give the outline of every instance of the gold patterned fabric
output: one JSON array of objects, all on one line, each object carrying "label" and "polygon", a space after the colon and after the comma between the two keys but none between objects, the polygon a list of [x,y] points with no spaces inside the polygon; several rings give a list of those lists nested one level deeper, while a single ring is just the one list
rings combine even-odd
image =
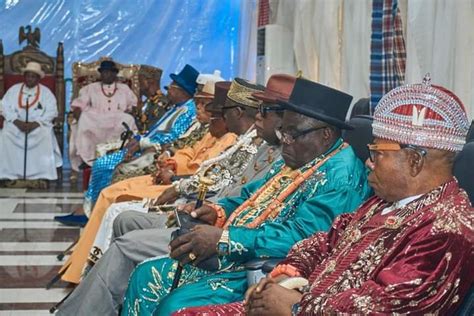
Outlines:
[{"label": "gold patterned fabric", "polygon": [[260,91],[264,91],[264,87],[259,85],[254,85],[240,78],[235,78],[232,82],[230,89],[227,95],[227,98],[239,104],[254,108],[258,108],[260,101],[252,97],[252,94]]}]

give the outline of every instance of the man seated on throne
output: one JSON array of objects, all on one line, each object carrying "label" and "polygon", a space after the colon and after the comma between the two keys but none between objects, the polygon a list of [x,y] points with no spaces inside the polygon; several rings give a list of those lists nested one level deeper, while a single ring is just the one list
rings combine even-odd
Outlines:
[{"label": "man seated on throne", "polygon": [[128,113],[137,105],[137,97],[129,87],[125,84],[118,82],[117,75],[119,71],[115,63],[109,60],[101,61],[99,70],[101,81],[92,83],[82,88],[79,93],[79,97],[73,100],[71,106],[74,116],[77,120],[77,124],[71,126],[70,154],[71,166],[74,171],[78,171],[81,163],[91,166],[96,156],[96,148],[97,144],[118,140],[124,129],[122,122],[125,122],[132,130],[136,130],[134,117]]},{"label": "man seated on throne", "polygon": [[87,221],[87,217],[91,212],[101,190],[111,184],[114,171],[116,167],[128,157],[138,157],[146,150],[151,147],[161,148],[162,144],[170,143],[176,140],[181,136],[192,126],[196,119],[197,112],[195,103],[192,97],[196,91],[197,85],[196,80],[199,74],[197,70],[189,65],[185,65],[179,74],[169,74],[172,80],[171,84],[167,87],[168,92],[167,96],[170,102],[170,109],[158,120],[150,127],[146,133],[137,135],[128,143],[124,149],[103,156],[95,160],[93,164],[88,189],[85,195],[85,200],[83,208],[86,215],[72,214],[64,216],[56,216],[55,220],[68,225],[84,225]]},{"label": "man seated on throne", "polygon": [[52,180],[57,180],[57,168],[62,166],[62,156],[53,131],[53,120],[58,114],[56,98],[50,90],[39,82],[45,75],[39,63],[29,62],[23,70],[24,82],[16,84],[7,91],[2,101],[2,114],[4,118],[3,126],[0,130],[0,150],[2,154],[2,160],[0,164],[0,179],[14,180],[18,179],[39,180],[43,179]]}]

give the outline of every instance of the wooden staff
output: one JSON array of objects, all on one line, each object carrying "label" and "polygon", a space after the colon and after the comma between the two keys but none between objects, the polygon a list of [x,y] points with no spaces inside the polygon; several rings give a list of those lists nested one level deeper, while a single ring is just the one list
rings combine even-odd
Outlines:
[{"label": "wooden staff", "polygon": [[[198,194],[195,206],[195,210],[201,207],[203,204],[210,185],[212,185],[213,181],[209,179],[204,177],[200,177],[199,181]],[[171,287],[170,292],[177,288],[182,274],[183,266],[181,263],[179,263],[176,272],[175,271],[173,282]],[[181,227],[178,216],[176,216],[177,217],[176,219],[179,227]]]},{"label": "wooden staff", "polygon": [[[28,138],[28,131],[29,133],[28,127],[25,132],[24,152],[24,161],[23,180],[26,180],[27,160],[27,156]],[[26,117],[25,126],[28,126],[29,116],[29,97],[28,95],[26,102]]]}]

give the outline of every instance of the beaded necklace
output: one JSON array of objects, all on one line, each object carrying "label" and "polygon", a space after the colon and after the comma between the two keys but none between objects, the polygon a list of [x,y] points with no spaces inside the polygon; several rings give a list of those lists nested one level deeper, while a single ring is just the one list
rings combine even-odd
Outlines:
[{"label": "beaded necklace", "polygon": [[[224,229],[228,228],[230,225],[237,226],[244,226],[250,228],[256,228],[269,217],[273,218],[277,215],[284,205],[284,201],[304,182],[319,168],[329,159],[342,150],[348,147],[348,144],[342,143],[340,146],[327,155],[322,155],[316,159],[315,164],[304,172],[299,169],[293,170],[286,166],[271,180],[266,182],[266,184],[259,189],[247,200],[235,210],[226,222]],[[261,209],[256,206],[267,204],[260,214],[248,224],[244,225],[248,219],[256,215]],[[253,209],[235,223],[233,221],[249,208]],[[272,197],[283,187],[285,188],[275,197]]]},{"label": "beaded necklace", "polygon": [[23,97],[23,90],[25,85],[24,82],[21,86],[20,91],[18,95],[18,105],[19,107],[24,109],[33,107],[38,101],[40,96],[40,88],[38,84],[36,87],[35,99],[31,103],[23,105],[23,100],[22,95]]},{"label": "beaded necklace", "polygon": [[107,93],[104,89],[104,85],[105,84],[101,83],[101,90],[104,96],[107,96],[105,97],[110,98],[114,96],[118,89],[117,86],[117,82],[114,82],[114,88],[113,92],[109,93]]},{"label": "beaded necklace", "polygon": [[257,131],[254,129],[249,132],[243,135],[242,136],[231,148],[227,150],[222,154],[214,158],[207,160],[203,163],[201,165],[197,173],[201,172],[202,174],[206,171],[216,163],[228,159],[238,150],[243,146],[250,144],[252,140],[256,137]]}]

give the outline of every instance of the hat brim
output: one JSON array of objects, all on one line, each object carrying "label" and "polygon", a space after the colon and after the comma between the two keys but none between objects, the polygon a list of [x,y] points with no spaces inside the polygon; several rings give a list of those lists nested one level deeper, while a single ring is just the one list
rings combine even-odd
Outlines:
[{"label": "hat brim", "polygon": [[223,113],[222,106],[216,105],[214,101],[211,102],[205,106],[205,111],[216,114],[221,114]]},{"label": "hat brim", "polygon": [[170,74],[170,77],[176,84],[190,95],[193,96],[195,92],[196,91],[191,90],[183,79],[179,76],[175,74]]},{"label": "hat brim", "polygon": [[117,73],[119,72],[119,69],[117,68],[99,68],[96,70],[100,73],[105,70],[109,70]]},{"label": "hat brim", "polygon": [[325,122],[333,126],[337,127],[341,129],[353,130],[355,128],[347,123],[338,119],[316,111],[312,111],[301,107],[291,102],[282,100],[278,100],[277,103],[281,105],[284,109],[317,119],[318,120]]},{"label": "hat brim", "polygon": [[258,93],[253,93],[252,96],[260,101],[262,101],[268,103],[272,103],[276,104],[278,102],[278,98],[275,96],[269,93],[265,92],[256,92]]},{"label": "hat brim", "polygon": [[212,99],[215,97],[213,96],[215,95],[204,92],[201,91],[194,95],[194,98]]},{"label": "hat brim", "polygon": [[29,72],[34,73],[40,76],[40,79],[43,79],[45,77],[45,73],[42,71],[35,70],[31,69],[24,68],[22,69],[22,73],[24,76],[25,72]]}]

